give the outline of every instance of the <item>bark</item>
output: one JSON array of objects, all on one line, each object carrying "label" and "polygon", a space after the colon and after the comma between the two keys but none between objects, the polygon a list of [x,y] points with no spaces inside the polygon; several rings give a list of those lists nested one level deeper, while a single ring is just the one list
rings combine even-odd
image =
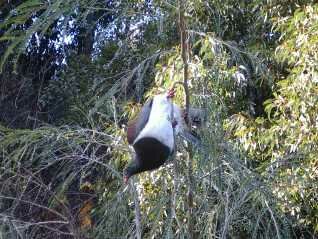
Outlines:
[{"label": "bark", "polygon": [[[188,63],[189,53],[188,38],[186,28],[185,15],[184,17],[185,7],[185,0],[179,0],[179,29],[180,33],[181,53],[183,64],[183,84],[185,92],[185,111],[188,118],[189,116],[190,97],[188,83],[189,76]],[[194,238],[194,226],[193,205],[194,207],[193,200],[193,188],[194,183],[193,172],[193,154],[191,145],[188,146],[187,160],[187,164],[188,170],[187,169],[188,182],[187,205],[187,218],[188,238]],[[187,122],[190,122],[189,118]]]},{"label": "bark", "polygon": [[133,181],[134,180],[130,180],[129,184],[130,190],[134,200],[135,212],[135,218],[136,234],[135,234],[137,239],[141,239],[142,237],[142,229],[141,220],[142,222],[141,213],[140,204],[137,190],[136,189],[135,185]]}]

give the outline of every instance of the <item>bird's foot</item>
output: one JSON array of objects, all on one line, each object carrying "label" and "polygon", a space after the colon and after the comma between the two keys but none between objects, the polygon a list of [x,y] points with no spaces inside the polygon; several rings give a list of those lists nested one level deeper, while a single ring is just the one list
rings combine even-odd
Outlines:
[{"label": "bird's foot", "polygon": [[175,89],[173,88],[171,89],[169,89],[167,93],[167,98],[173,98],[175,95]]},{"label": "bird's foot", "polygon": [[182,117],[185,119],[188,118],[188,113],[184,110],[182,113]]},{"label": "bird's foot", "polygon": [[171,123],[173,128],[175,128],[176,127],[178,123],[177,120],[173,120]]},{"label": "bird's foot", "polygon": [[189,119],[188,115],[189,115],[185,110],[182,112],[182,116],[184,120],[186,123],[187,125],[189,123]]}]

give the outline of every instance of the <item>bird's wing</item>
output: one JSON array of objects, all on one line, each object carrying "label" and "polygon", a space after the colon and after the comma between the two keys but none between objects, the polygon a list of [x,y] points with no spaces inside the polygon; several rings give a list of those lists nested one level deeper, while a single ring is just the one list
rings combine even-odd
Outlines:
[{"label": "bird's wing", "polygon": [[154,99],[151,99],[147,101],[135,119],[129,122],[128,121],[127,135],[127,139],[129,144],[133,144],[133,143],[147,123],[148,121],[152,106],[153,100]]},{"label": "bird's wing", "polygon": [[[175,128],[175,131],[176,135],[180,136],[180,137],[196,146],[201,147],[201,140],[196,137],[188,128],[187,123],[186,125],[185,118],[187,118],[184,114],[184,110],[182,110],[179,106],[174,104],[174,119],[176,120],[177,124]],[[192,109],[190,108],[191,109],[189,112],[191,118]],[[194,121],[192,118],[189,120]]]}]

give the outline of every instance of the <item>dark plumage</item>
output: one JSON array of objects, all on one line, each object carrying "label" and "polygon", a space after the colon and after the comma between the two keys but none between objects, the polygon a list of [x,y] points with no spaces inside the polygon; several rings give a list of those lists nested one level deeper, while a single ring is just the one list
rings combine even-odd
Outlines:
[{"label": "dark plumage", "polygon": [[165,163],[166,160],[169,156],[171,152],[169,148],[156,139],[154,138],[143,138],[136,142],[133,146],[135,150],[136,154],[133,161],[130,163],[124,171],[124,180],[127,181],[132,175],[140,173],[144,171],[152,170],[158,168]]},{"label": "dark plumage", "polygon": [[150,99],[152,100],[147,101],[136,118],[134,120],[129,122],[127,130],[127,137],[128,143],[132,145],[139,134],[145,126],[147,124],[151,110],[153,101],[153,99]]}]

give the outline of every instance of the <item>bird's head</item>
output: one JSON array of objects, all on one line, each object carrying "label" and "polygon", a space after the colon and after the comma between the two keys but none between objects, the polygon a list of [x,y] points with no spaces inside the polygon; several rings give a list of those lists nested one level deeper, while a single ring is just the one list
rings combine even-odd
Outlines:
[{"label": "bird's head", "polygon": [[[126,185],[127,184],[131,176],[135,175],[136,174],[137,174],[142,171],[142,168],[135,163],[135,160],[134,160],[124,169],[123,174],[123,181]],[[137,157],[136,155],[135,157]]]},{"label": "bird's head", "polygon": [[127,171],[128,170],[124,170],[124,173],[123,178],[124,184],[128,184],[128,181],[131,176]]},{"label": "bird's head", "polygon": [[123,181],[126,186],[128,183],[129,177],[124,175],[123,177]]},{"label": "bird's head", "polygon": [[125,185],[128,184],[129,179],[132,175],[129,168],[125,168],[127,169],[124,169],[123,176],[123,181]]}]

